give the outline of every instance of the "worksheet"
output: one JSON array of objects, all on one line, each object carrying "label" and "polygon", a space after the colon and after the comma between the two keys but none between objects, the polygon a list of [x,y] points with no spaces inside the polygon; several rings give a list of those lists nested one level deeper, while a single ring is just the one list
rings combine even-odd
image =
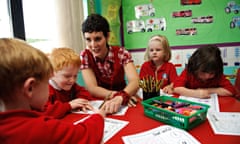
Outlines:
[{"label": "worksheet", "polygon": [[215,134],[233,135],[239,135],[240,137],[240,112],[210,112],[208,115],[208,119],[213,130]]},{"label": "worksheet", "polygon": [[[130,122],[116,119],[109,118],[105,118],[104,125],[104,132],[103,141],[104,143],[108,141],[111,138],[118,132],[123,128]],[[90,116],[88,116],[84,117],[84,118],[77,121],[73,123],[75,125],[83,121],[89,117]]]},{"label": "worksheet", "polygon": [[[92,100],[94,101],[90,101],[90,104],[95,108],[93,109],[98,109],[100,106],[104,101],[102,100]],[[117,113],[112,114],[115,115],[125,115],[126,111],[128,110],[128,106],[124,106],[122,105]],[[91,114],[94,112],[89,110],[85,113],[83,111],[75,110],[73,111],[71,112],[74,113],[84,114],[82,113],[87,114]]]},{"label": "worksheet", "polygon": [[177,128],[169,125],[164,125],[153,129],[139,133],[122,137],[124,144],[199,144],[201,143],[190,134],[186,131],[182,129]]},{"label": "worksheet", "polygon": [[104,134],[104,135],[103,139],[104,143],[110,139],[112,137],[123,128],[130,122],[116,119],[109,118],[105,118]]}]

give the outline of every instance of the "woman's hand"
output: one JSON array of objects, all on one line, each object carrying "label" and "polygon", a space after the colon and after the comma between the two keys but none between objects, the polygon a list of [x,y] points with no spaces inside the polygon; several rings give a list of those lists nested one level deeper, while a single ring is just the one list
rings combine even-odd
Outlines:
[{"label": "woman's hand", "polygon": [[121,107],[123,100],[122,96],[114,96],[112,99],[105,101],[104,105],[100,108],[103,109],[106,113],[110,114],[118,112],[120,107]]},{"label": "woman's hand", "polygon": [[138,98],[135,96],[131,96],[128,102],[128,106],[131,107],[136,107],[137,101],[138,103]]},{"label": "woman's hand", "polygon": [[96,113],[100,114],[103,118],[105,118],[107,113],[104,109],[100,108],[101,109],[93,109],[93,112]]}]

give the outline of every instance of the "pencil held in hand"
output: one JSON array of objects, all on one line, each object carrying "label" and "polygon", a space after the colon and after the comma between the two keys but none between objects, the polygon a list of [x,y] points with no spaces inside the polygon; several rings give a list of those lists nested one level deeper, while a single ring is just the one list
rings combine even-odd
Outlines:
[{"label": "pencil held in hand", "polygon": [[106,101],[105,99],[99,107],[99,109],[101,109],[105,103]]}]

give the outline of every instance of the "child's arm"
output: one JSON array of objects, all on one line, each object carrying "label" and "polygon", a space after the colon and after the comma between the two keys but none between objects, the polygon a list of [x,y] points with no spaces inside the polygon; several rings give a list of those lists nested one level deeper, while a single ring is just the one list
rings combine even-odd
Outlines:
[{"label": "child's arm", "polygon": [[50,118],[47,119],[39,118],[41,122],[37,121],[37,129],[38,131],[36,133],[36,129],[34,132],[39,135],[40,131],[44,140],[49,142],[50,143],[63,143],[84,144],[100,144],[102,140],[104,132],[104,119],[105,115],[103,111],[96,111],[96,113],[95,114],[91,114],[85,117],[78,121],[77,121],[72,124],[72,123],[65,122],[61,120],[52,119]]},{"label": "child's arm", "polygon": [[215,88],[208,88],[209,92],[214,93],[216,93],[221,96],[232,96],[236,94],[236,91],[234,87],[228,79],[223,75],[219,78],[219,87]]},{"label": "child's arm", "polygon": [[233,96],[233,93],[229,91],[224,88],[220,88],[222,87],[218,88],[209,88],[207,89],[209,93],[217,93],[218,95],[225,96]]},{"label": "child's arm", "polygon": [[71,107],[69,103],[63,103],[59,101],[55,101],[53,104],[47,103],[45,104],[44,109],[44,114],[50,116],[54,116],[52,117],[59,119],[57,118],[61,118],[64,117],[67,113],[71,111]]},{"label": "child's arm", "polygon": [[176,93],[180,95],[193,97],[200,98],[209,98],[210,96],[210,94],[208,90],[206,89],[191,89],[184,87],[175,87],[174,89],[174,93]]}]

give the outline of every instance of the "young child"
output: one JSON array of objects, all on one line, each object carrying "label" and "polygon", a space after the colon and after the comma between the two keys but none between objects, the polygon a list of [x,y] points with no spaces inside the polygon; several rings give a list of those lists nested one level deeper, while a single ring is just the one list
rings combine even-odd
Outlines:
[{"label": "young child", "polygon": [[171,57],[171,50],[168,41],[166,37],[161,35],[156,35],[151,37],[148,43],[148,47],[146,49],[145,56],[145,60],[146,60],[141,67],[140,72],[140,79],[142,79],[148,77],[149,75],[153,77],[158,80],[163,80],[162,86],[161,87],[165,93],[169,93],[169,94],[173,93],[173,81],[177,76],[177,74],[175,66],[171,63],[169,61]]},{"label": "young child", "polygon": [[68,48],[57,48],[52,51],[52,52],[49,57],[52,64],[53,65],[54,73],[50,80],[49,81],[49,97],[48,101],[46,105],[46,110],[45,110],[48,115],[55,116],[55,118],[60,118],[65,115],[65,113],[78,108],[78,109],[82,109],[84,111],[87,109],[91,109],[91,105],[90,107],[88,100],[90,100],[91,96],[89,92],[83,87],[79,86],[76,82],[79,69],[81,62],[79,55],[72,49]]},{"label": "young child", "polygon": [[192,54],[185,69],[181,74],[174,82],[174,92],[181,95],[202,98],[209,98],[211,93],[217,93],[218,95],[225,96],[231,96],[235,94],[235,91],[233,86],[230,82],[230,81],[226,79],[223,73],[223,62],[221,56],[221,52],[217,46],[213,45],[209,45],[198,48],[193,54]]},{"label": "young child", "polygon": [[96,144],[101,143],[103,135],[105,112],[100,110],[86,118],[84,121],[76,125],[59,120],[52,117],[44,116],[43,113],[32,110],[35,109],[41,111],[48,98],[49,91],[48,90],[48,81],[53,71],[52,66],[48,58],[45,54],[29,45],[25,42],[17,39],[0,38],[0,52],[2,55],[0,58],[0,102],[0,141],[5,144],[10,143],[75,143]]}]

